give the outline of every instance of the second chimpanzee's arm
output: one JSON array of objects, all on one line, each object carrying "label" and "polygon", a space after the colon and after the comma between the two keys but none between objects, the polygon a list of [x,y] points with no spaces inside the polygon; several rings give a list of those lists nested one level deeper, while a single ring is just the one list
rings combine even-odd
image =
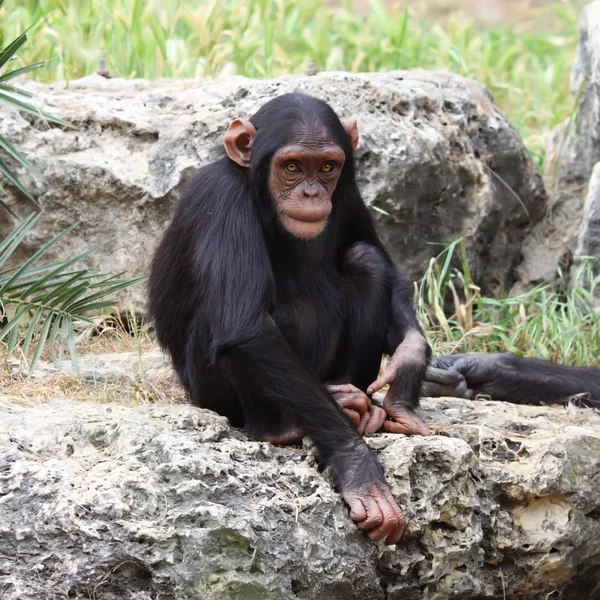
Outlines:
[{"label": "second chimpanzee's arm", "polygon": [[600,407],[600,369],[571,367],[529,358],[521,358],[508,353],[486,354],[472,353],[438,357],[433,360],[422,389],[422,396],[454,396],[472,398],[477,394],[488,395],[493,399],[522,404],[537,404],[557,402],[580,394],[582,405]]}]

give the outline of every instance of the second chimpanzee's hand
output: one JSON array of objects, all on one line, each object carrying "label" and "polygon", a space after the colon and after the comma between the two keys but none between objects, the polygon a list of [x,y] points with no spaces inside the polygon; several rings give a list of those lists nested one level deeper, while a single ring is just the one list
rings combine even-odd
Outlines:
[{"label": "second chimpanzee's hand", "polygon": [[515,368],[511,365],[511,355],[505,354],[487,354],[469,353],[437,357],[433,359],[431,364],[427,371],[425,380],[422,386],[421,395],[436,397],[443,396],[460,397],[470,399],[474,398],[476,394],[485,394],[495,397],[498,388],[502,388],[501,383],[506,380],[507,374]]}]

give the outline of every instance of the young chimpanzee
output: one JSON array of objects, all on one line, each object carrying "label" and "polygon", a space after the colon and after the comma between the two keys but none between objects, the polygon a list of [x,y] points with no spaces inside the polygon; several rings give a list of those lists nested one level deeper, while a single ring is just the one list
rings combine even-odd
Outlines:
[{"label": "young chimpanzee", "polygon": [[[332,469],[340,492],[351,509],[350,515],[372,539],[396,543],[404,527],[404,517],[391,495],[379,462],[359,434],[379,430],[428,435],[428,428],[413,414],[430,352],[412,308],[410,285],[400,276],[380,242],[356,184],[353,152],[359,140],[355,121],[344,126],[327,103],[297,92],[279,97],[265,104],[250,120],[236,119],[225,133],[225,157],[200,169],[191,179],[153,261],[149,285],[149,306],[160,344],[170,352],[177,373],[195,405],[215,410],[254,438],[280,444],[293,443],[308,434],[322,458]],[[368,396],[390,383],[383,409],[372,405]],[[390,364],[379,379],[378,371],[383,353],[391,355]]]},{"label": "young chimpanzee", "polygon": [[427,372],[426,380],[422,387],[422,396],[453,396],[473,399],[478,394],[490,396],[493,400],[501,400],[519,404],[544,404],[567,401],[576,395],[578,403],[583,406],[600,408],[600,369],[591,367],[587,368],[571,367],[529,358],[521,358],[508,353],[485,354],[471,353],[445,356],[435,358]]}]

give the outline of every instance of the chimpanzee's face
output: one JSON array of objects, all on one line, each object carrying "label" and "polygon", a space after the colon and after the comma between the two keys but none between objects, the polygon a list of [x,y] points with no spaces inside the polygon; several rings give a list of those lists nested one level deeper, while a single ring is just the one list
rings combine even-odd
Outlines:
[{"label": "chimpanzee's face", "polygon": [[345,154],[341,148],[328,140],[326,136],[303,135],[295,142],[279,149],[273,156],[269,174],[268,187],[271,198],[274,203],[278,217],[283,227],[294,237],[305,240],[310,240],[318,236],[325,228],[332,209],[332,197],[345,161]]},{"label": "chimpanzee's face", "polygon": [[[332,197],[345,163],[345,154],[339,143],[326,131],[313,131],[299,130],[295,138],[289,143],[275,151],[270,164],[268,180],[268,191],[283,228],[298,239],[311,240],[318,236],[325,228],[332,209]],[[229,127],[224,138],[225,149],[229,158],[244,168],[250,167],[253,142],[257,131],[252,123],[245,119],[236,119]],[[350,121],[343,125],[354,150],[358,146],[359,136],[356,121]]]}]

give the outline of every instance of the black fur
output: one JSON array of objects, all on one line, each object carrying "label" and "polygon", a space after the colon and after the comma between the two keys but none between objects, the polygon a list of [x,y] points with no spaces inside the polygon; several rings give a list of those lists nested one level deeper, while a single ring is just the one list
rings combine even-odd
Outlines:
[{"label": "black fur", "polygon": [[[204,167],[193,176],[176,209],[175,215],[154,257],[149,284],[149,308],[161,346],[169,351],[178,374],[194,405],[213,409],[257,439],[298,426],[314,441],[322,458],[332,466],[339,484],[343,487],[384,480],[380,466],[325,387],[325,383],[352,383],[363,390],[376,378],[383,352],[392,353],[410,329],[420,330],[411,303],[411,287],[397,272],[377,236],[371,218],[356,185],[352,144],[336,114],[326,103],[302,94],[287,94],[268,103],[250,119],[257,131],[252,148],[250,168],[244,169],[226,157]],[[294,140],[299,131],[327,131],[331,140],[345,152],[346,160],[332,200],[333,207],[325,231],[309,242],[295,239],[281,227],[266,187],[273,152]],[[401,373],[404,393],[401,401],[415,408],[418,403],[418,391],[426,367],[424,356],[419,365]]]},{"label": "black fur", "polygon": [[[501,400],[518,404],[547,404],[572,400],[581,406],[600,408],[600,369],[591,367],[572,367],[529,358],[521,358],[508,353],[488,354],[469,353],[439,357],[434,360],[434,368],[442,369],[441,378],[446,377],[445,386],[428,382],[424,385],[424,395],[457,395],[472,397],[478,394],[488,395],[495,400]],[[456,387],[464,382],[460,390]]]}]

